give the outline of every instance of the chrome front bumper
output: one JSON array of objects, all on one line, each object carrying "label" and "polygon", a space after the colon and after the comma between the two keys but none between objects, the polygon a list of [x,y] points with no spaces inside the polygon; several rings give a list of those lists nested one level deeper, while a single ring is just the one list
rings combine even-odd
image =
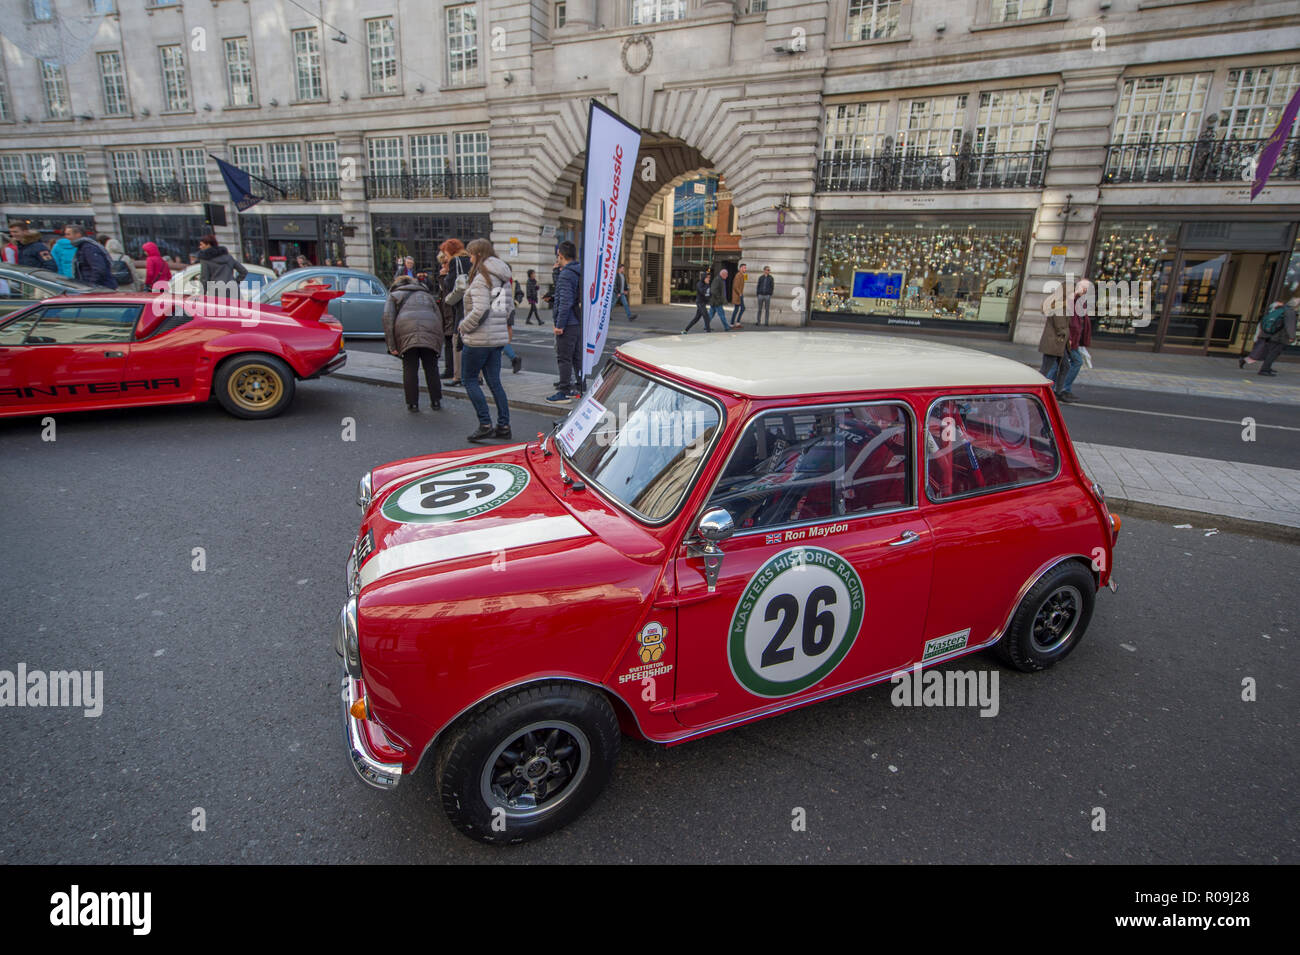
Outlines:
[{"label": "chrome front bumper", "polygon": [[345,735],[353,767],[363,782],[380,789],[390,790],[396,787],[401,779],[403,770],[401,762],[385,762],[373,754],[367,742],[365,730],[361,723],[351,712],[351,707],[364,694],[358,691],[358,683],[345,672],[342,676],[341,697]]}]

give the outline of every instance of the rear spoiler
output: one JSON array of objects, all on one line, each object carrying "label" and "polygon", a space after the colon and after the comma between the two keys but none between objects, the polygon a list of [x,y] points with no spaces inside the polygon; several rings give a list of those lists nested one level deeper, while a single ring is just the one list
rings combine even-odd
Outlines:
[{"label": "rear spoiler", "polygon": [[283,293],[280,302],[280,308],[292,317],[303,322],[319,321],[324,315],[329,301],[345,294],[343,290],[334,290],[322,283],[309,283],[296,290]]}]

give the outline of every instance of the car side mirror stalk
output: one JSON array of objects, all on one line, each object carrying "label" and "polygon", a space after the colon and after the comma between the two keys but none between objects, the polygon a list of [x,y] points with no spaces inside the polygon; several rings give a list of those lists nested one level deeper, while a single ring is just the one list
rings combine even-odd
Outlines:
[{"label": "car side mirror stalk", "polygon": [[708,511],[702,516],[696,529],[696,537],[687,540],[687,556],[691,558],[703,558],[708,593],[715,592],[724,554],[718,545],[732,536],[734,532],[734,522],[729,512],[721,508],[716,508]]}]

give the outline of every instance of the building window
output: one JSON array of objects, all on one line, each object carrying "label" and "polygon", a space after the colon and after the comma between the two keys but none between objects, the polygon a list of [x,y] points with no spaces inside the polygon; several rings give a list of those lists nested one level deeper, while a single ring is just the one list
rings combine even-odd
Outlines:
[{"label": "building window", "polygon": [[369,69],[369,93],[374,94],[398,93],[398,69],[395,36],[392,18],[366,20]]},{"label": "building window", "polygon": [[847,38],[851,41],[858,41],[893,37],[899,34],[900,16],[902,0],[849,0],[847,26]]},{"label": "building window", "polygon": [[115,51],[98,54],[104,110],[106,115],[127,115],[130,110],[126,83],[121,54]]},{"label": "building window", "polygon": [[114,182],[121,185],[134,184],[140,180],[140,175],[138,155],[132,151],[111,152],[111,163]]},{"label": "building window", "polygon": [[83,191],[88,188],[88,177],[84,154],[78,153],[62,153],[60,157],[63,178],[68,185],[76,187]]},{"label": "building window", "polygon": [[15,186],[20,187],[26,185],[26,176],[23,154],[0,154],[0,184],[7,186]]},{"label": "building window", "polygon": [[991,0],[990,18],[993,23],[1013,22],[1051,16],[1053,12],[1054,0]]},{"label": "building window", "polygon": [[206,154],[202,148],[183,148],[179,150],[181,174],[182,181],[189,185],[206,187]]},{"label": "building window", "polygon": [[685,16],[685,0],[632,0],[631,11],[631,24],[638,25],[673,21],[681,19]]},{"label": "building window", "polygon": [[327,181],[339,178],[339,172],[337,156],[337,147],[335,141],[316,141],[307,143],[307,157],[308,173],[310,178],[317,181]]},{"label": "building window", "polygon": [[1047,149],[1055,94],[1054,87],[984,92],[980,94],[974,144],[977,153],[1022,152]]},{"label": "building window", "polygon": [[8,89],[3,64],[0,64],[0,120],[5,122],[13,120],[12,114],[9,102]]},{"label": "building window", "polygon": [[425,134],[409,136],[410,162],[411,175],[432,177],[445,175],[449,168],[448,140],[446,134]]},{"label": "building window", "polygon": [[295,57],[296,85],[296,96],[299,101],[315,101],[323,98],[321,55],[319,44],[319,35],[316,28],[293,30],[293,41]]},{"label": "building window", "polygon": [[263,156],[263,150],[260,144],[233,145],[230,152],[232,164],[253,175],[260,177],[264,177]]},{"label": "building window", "polygon": [[171,112],[190,110],[190,101],[183,49],[182,45],[159,46],[163,86],[165,110]]},{"label": "building window", "polygon": [[477,11],[475,3],[447,8],[446,15],[448,86],[463,86],[475,83],[479,80]]},{"label": "building window", "polygon": [[1210,81],[1210,73],[1129,78],[1123,82],[1119,100],[1113,142],[1121,144],[1136,143],[1168,143],[1194,140],[1197,135]]},{"label": "building window", "polygon": [[824,134],[822,156],[826,160],[865,158],[873,156],[880,152],[887,134],[886,125],[887,104],[882,102],[870,103],[854,103],[829,106],[825,109]]},{"label": "building window", "polygon": [[31,0],[31,9],[33,19],[39,21],[48,21],[53,19],[53,0]]},{"label": "building window", "polygon": [[898,147],[903,154],[914,156],[931,156],[956,155],[960,150],[966,119],[968,95],[956,95],[906,101],[902,104],[898,132]]},{"label": "building window", "polygon": [[487,177],[489,173],[489,141],[487,132],[477,132],[461,133],[455,133],[456,174],[466,180],[472,177],[482,177],[485,195]]},{"label": "building window", "polygon": [[233,107],[254,105],[253,70],[248,37],[224,39],[229,105]]},{"label": "building window", "polygon": [[62,67],[43,62],[41,62],[41,76],[46,108],[46,117],[50,119],[65,119],[71,117],[71,110],[65,74]]},{"label": "building window", "polygon": [[[1300,64],[1279,66],[1257,67],[1229,71],[1219,119],[1218,134],[1226,139],[1260,139],[1270,136],[1276,127],[1287,104],[1300,87]],[[1300,115],[1285,134],[1286,139],[1300,135]]]},{"label": "building window", "polygon": [[269,159],[270,179],[283,185],[291,183],[301,177],[301,145],[297,142],[276,142],[268,145]]},{"label": "building window", "polygon": [[369,175],[380,177],[399,177],[403,174],[402,161],[402,140],[396,136],[387,138],[375,138],[367,140]]},{"label": "building window", "polygon": [[115,7],[114,0],[90,0],[91,9],[93,13],[104,15],[115,13]]},{"label": "building window", "polygon": [[554,5],[554,24],[555,28],[560,28],[565,26],[567,18],[566,2],[556,2]]},{"label": "building window", "polygon": [[156,186],[166,186],[175,181],[174,158],[171,149],[150,149],[144,151],[146,180],[150,184]]},{"label": "building window", "polygon": [[765,13],[767,10],[767,0],[749,0],[748,7],[748,12],[751,14]]}]

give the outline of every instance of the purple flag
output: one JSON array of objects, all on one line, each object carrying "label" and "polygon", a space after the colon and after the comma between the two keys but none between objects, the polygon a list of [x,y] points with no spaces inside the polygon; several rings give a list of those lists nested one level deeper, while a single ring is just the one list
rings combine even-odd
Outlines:
[{"label": "purple flag", "polygon": [[1250,196],[1252,200],[1262,191],[1281,151],[1288,134],[1300,108],[1300,88],[1292,97],[1283,112],[1278,125],[1268,139],[1260,155]]}]

